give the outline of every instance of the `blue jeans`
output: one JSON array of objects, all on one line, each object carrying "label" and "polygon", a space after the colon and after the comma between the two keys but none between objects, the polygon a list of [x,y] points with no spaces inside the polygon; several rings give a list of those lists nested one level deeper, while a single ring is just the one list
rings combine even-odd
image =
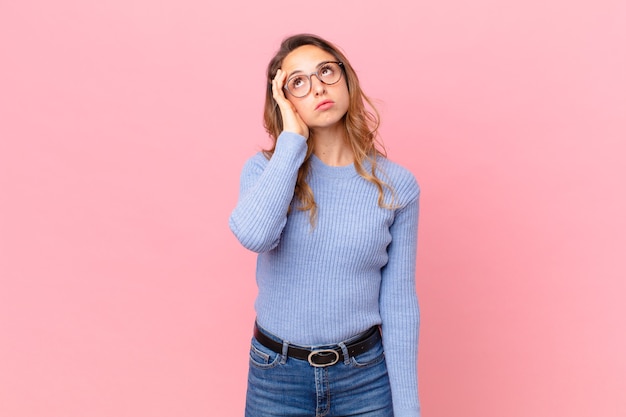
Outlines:
[{"label": "blue jeans", "polygon": [[[312,367],[307,360],[296,359],[276,353],[260,344],[254,337],[251,342],[245,417],[332,417],[346,416],[371,417],[393,417],[391,394],[382,344],[381,342],[368,351],[353,357],[348,357],[346,346],[350,341],[339,343],[346,360],[327,367]],[[264,331],[265,334],[280,342],[279,339]],[[283,343],[283,353],[288,345]]]}]

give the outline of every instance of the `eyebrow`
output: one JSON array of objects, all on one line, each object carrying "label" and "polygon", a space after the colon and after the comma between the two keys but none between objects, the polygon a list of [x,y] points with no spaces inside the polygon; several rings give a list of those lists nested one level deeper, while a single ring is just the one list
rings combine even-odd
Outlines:
[{"label": "eyebrow", "polygon": [[[287,79],[290,79],[292,76],[303,73],[305,72],[301,70],[296,70],[289,74],[288,73]],[[336,62],[337,61],[329,60],[328,60],[320,62],[316,67],[315,66],[316,70],[321,66],[328,63],[332,62]]]}]

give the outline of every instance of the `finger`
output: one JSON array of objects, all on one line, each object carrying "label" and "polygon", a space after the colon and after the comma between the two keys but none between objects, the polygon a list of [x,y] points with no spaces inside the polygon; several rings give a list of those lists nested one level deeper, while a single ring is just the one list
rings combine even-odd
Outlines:
[{"label": "finger", "polygon": [[273,92],[273,96],[278,103],[285,106],[286,98],[283,89],[283,87],[286,75],[283,71],[279,69],[276,75],[272,81]]}]

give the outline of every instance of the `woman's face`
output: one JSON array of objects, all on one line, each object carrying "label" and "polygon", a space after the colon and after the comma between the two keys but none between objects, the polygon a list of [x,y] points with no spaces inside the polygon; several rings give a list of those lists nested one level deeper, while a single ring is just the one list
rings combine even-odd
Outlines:
[{"label": "woman's face", "polygon": [[[330,85],[322,83],[315,74],[310,77],[311,89],[309,93],[303,97],[297,98],[285,90],[285,96],[293,105],[300,116],[310,129],[320,129],[333,127],[342,120],[349,107],[349,94],[344,73],[337,83]],[[284,58],[281,69],[287,73],[287,81],[297,73],[306,77],[320,69],[320,64],[330,61],[338,61],[333,55],[313,45],[305,45],[295,49]]]}]

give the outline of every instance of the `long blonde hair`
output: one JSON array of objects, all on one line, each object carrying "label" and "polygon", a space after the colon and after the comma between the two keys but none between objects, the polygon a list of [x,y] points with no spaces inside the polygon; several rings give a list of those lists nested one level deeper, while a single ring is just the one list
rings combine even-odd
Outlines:
[{"label": "long blonde hair", "polygon": [[[281,114],[277,104],[272,95],[272,88],[271,83],[286,56],[298,47],[306,45],[313,45],[333,55],[336,60],[343,63],[349,94],[349,105],[347,113],[343,116],[343,123],[347,139],[354,154],[354,165],[357,172],[360,176],[374,184],[378,190],[378,206],[391,209],[391,204],[385,203],[384,189],[390,190],[393,199],[393,189],[376,175],[377,156],[386,156],[386,152],[378,136],[378,129],[380,121],[379,114],[372,102],[362,91],[356,73],[345,55],[333,44],[315,35],[307,34],[298,34],[284,39],[279,49],[269,63],[267,69],[267,83],[264,113],[264,126],[273,141],[271,148],[263,151],[268,160],[273,155],[276,145],[277,138],[283,129],[283,124]],[[299,202],[298,209],[303,211],[310,210],[311,223],[314,224],[317,212],[317,207],[312,190],[305,180],[310,166],[310,157],[313,152],[313,141],[309,139],[307,153],[304,163],[300,167],[295,188],[295,195]],[[367,160],[371,167],[371,173],[364,169],[363,164]]]}]

